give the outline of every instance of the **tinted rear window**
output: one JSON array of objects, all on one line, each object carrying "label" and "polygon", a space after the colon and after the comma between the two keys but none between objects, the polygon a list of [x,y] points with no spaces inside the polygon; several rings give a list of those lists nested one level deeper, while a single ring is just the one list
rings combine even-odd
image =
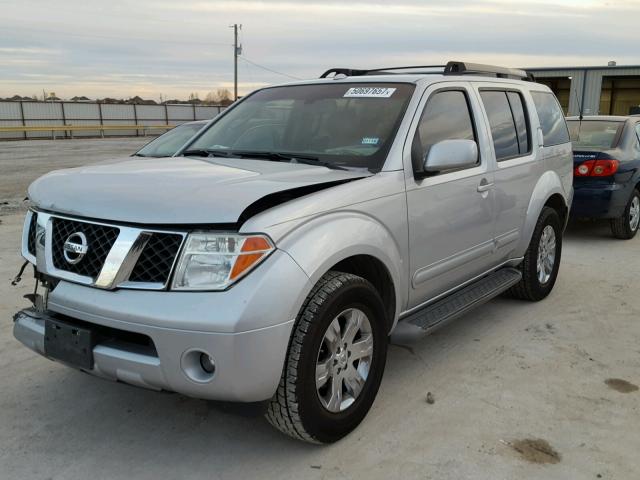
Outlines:
[{"label": "tinted rear window", "polygon": [[516,126],[517,131],[520,154],[523,155],[530,152],[529,135],[528,123],[523,101],[521,94],[509,91],[507,95],[511,108]]},{"label": "tinted rear window", "polygon": [[559,104],[556,98],[552,93],[546,92],[531,92],[532,97],[537,111],[543,134],[544,146],[549,146],[561,144],[569,142],[569,136],[565,120]]},{"label": "tinted rear window", "polygon": [[481,97],[488,117],[494,144],[496,158],[498,161],[504,159],[519,156],[519,150],[516,129],[510,106],[505,91],[481,91]]},{"label": "tinted rear window", "polygon": [[619,136],[619,132],[624,122],[592,120],[585,121],[569,120],[568,124],[571,140],[574,147],[582,147],[608,149],[615,147]]}]

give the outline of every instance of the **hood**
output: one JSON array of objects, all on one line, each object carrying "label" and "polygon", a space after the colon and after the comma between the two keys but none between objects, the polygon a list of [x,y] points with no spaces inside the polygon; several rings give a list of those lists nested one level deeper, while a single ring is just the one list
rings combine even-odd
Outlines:
[{"label": "hood", "polygon": [[267,206],[272,206],[279,192],[293,192],[287,198],[303,195],[312,191],[371,175],[367,172],[328,169],[324,167],[261,160],[175,157],[169,158],[128,158],[103,164],[55,171],[45,175],[31,184],[28,191],[30,200],[39,208],[64,214],[104,220],[143,224],[233,224],[238,222],[243,212],[250,206],[252,211],[259,210],[256,203],[265,197],[272,199]]}]

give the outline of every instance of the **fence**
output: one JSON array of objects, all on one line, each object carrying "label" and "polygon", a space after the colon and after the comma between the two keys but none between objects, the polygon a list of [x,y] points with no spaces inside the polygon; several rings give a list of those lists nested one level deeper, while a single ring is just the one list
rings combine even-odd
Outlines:
[{"label": "fence", "polygon": [[[0,128],[5,127],[92,126],[145,125],[149,126],[174,125],[190,121],[211,119],[224,110],[225,106],[210,106],[186,104],[156,105],[114,104],[106,104],[94,102],[58,102],[0,101]],[[118,136],[134,136],[143,134],[144,129],[118,129],[109,128],[102,130],[91,130],[79,129],[73,133],[73,137]],[[19,139],[52,138],[52,133],[47,131],[26,131],[0,132],[0,139]],[[70,136],[70,132],[62,132],[58,137]]]}]

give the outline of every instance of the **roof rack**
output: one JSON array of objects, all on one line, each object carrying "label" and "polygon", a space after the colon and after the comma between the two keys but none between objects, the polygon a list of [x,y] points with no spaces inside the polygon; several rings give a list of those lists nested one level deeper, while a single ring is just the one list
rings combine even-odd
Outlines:
[{"label": "roof rack", "polygon": [[424,72],[413,72],[420,74],[468,75],[477,75],[494,76],[497,78],[503,78],[534,81],[533,75],[525,70],[501,67],[497,66],[455,61],[450,61],[445,65],[428,65],[412,66],[390,67],[370,69],[332,68],[323,73],[319,78],[327,78],[332,74],[335,76],[339,75],[352,76],[381,75],[392,75],[397,73],[393,70],[438,69],[438,71]]},{"label": "roof rack", "polygon": [[392,70],[429,69],[440,69],[440,71],[432,72],[415,72],[422,74],[442,74],[445,67],[445,65],[422,65],[418,66],[411,66],[389,67],[370,69],[333,68],[326,71],[319,78],[326,78],[332,74],[336,75],[355,76],[396,74]]},{"label": "roof rack", "polygon": [[497,66],[455,61],[449,61],[446,66],[444,72],[445,75],[485,75],[494,76],[498,78],[503,78],[533,81],[533,75],[524,70]]}]

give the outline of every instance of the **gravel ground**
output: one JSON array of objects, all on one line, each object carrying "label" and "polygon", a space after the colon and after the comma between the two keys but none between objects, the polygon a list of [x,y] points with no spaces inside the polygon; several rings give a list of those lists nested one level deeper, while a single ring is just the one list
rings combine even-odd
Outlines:
[{"label": "gravel ground", "polygon": [[20,205],[26,194],[26,190],[30,183],[40,176],[52,170],[86,165],[118,157],[125,157],[134,153],[151,139],[150,137],[124,137],[122,138],[55,140],[8,141],[0,141],[0,215],[9,213],[16,210]]},{"label": "gravel ground", "polygon": [[[37,356],[12,338],[12,314],[27,303],[21,297],[33,287],[30,278],[15,288],[9,283],[21,263],[18,253],[22,216],[14,213],[0,217],[0,349],[0,478],[21,479],[220,478],[224,479],[377,478],[466,479],[626,479],[638,478],[640,435],[640,300],[636,279],[640,264],[640,237],[628,242],[611,239],[607,223],[582,223],[571,225],[566,235],[560,274],[555,290],[544,302],[532,304],[500,297],[418,343],[408,346],[392,345],[380,393],[368,417],[354,433],[335,445],[319,447],[295,442],[271,429],[254,408],[196,400],[174,394],[158,393],[93,378]],[[14,169],[10,179],[4,174],[8,156],[0,142],[1,191],[19,192],[36,173]],[[56,143],[55,166],[62,166],[70,151],[80,152],[101,141],[82,141],[84,148],[65,141]],[[45,172],[48,164],[41,157],[33,163],[38,172]],[[125,151],[122,140],[105,140]],[[34,149],[47,148],[44,142],[31,142]]]}]

